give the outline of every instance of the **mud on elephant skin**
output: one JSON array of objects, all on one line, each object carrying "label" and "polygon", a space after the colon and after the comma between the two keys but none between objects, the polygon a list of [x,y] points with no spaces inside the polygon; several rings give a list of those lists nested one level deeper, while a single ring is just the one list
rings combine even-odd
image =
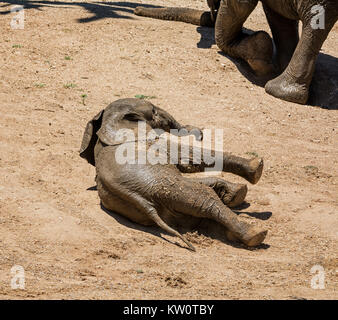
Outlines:
[{"label": "mud on elephant skin", "polygon": [[[170,114],[147,101],[138,99],[121,99],[112,103],[98,114],[87,124],[84,134],[80,151],[80,155],[96,168],[96,180],[98,193],[102,204],[106,209],[116,212],[134,222],[145,226],[156,225],[170,234],[178,237],[188,245],[191,250],[195,250],[188,240],[177,231],[175,226],[190,223],[199,223],[205,219],[211,219],[224,226],[224,232],[230,240],[239,241],[250,247],[256,246],[262,243],[266,236],[267,230],[261,229],[240,219],[230,208],[239,205],[244,201],[247,191],[247,185],[233,183],[214,177],[192,178],[181,173],[190,173],[201,172],[208,168],[215,168],[216,152],[209,149],[211,156],[204,160],[204,149],[201,161],[196,163],[194,155],[198,153],[202,154],[201,149],[195,146],[188,146],[188,152],[182,151],[181,142],[177,136],[176,140],[168,139],[161,139],[161,135],[151,139],[143,140],[139,133],[140,123],[144,125],[148,134],[160,129],[177,135],[194,133],[196,137],[202,139],[202,133],[199,129],[192,126],[184,126],[177,122]],[[253,184],[257,183],[261,176],[263,168],[263,160],[258,158],[246,159],[229,154],[224,152],[218,155],[224,172],[230,172],[240,176]],[[164,161],[153,163],[149,161],[129,161],[121,162],[117,156],[120,146],[130,146],[131,143],[137,156],[141,158],[155,146],[164,157]],[[134,133],[128,136],[127,142],[118,138],[120,129]]]},{"label": "mud on elephant skin", "polygon": [[[243,25],[260,0],[206,0],[211,10],[207,12],[185,8],[166,8],[154,9],[138,7],[134,12],[138,15],[162,19],[187,22],[201,26],[215,26],[215,42],[221,50],[230,57],[246,61],[253,71],[260,76],[274,73],[277,69],[279,76],[267,82],[265,86],[266,93],[283,100],[306,105],[309,97],[309,89],[312,79],[318,54],[323,44],[338,18],[338,0],[261,0],[273,37],[273,42],[268,33],[264,31],[259,31],[249,34],[243,31]],[[323,11],[323,26],[314,27],[318,16]],[[277,53],[277,67],[273,63],[273,43],[274,41]],[[300,38],[298,32],[298,21],[302,22],[302,34]]]}]

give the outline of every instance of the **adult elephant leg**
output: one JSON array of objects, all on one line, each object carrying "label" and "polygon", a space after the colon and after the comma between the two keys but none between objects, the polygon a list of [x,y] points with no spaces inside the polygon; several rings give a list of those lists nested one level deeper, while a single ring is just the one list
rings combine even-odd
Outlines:
[{"label": "adult elephant leg", "polygon": [[238,206],[243,202],[246,196],[248,190],[246,185],[242,184],[232,183],[227,181],[220,178],[213,177],[197,178],[191,178],[187,178],[187,180],[202,184],[207,186],[213,189],[224,204],[231,208]]},{"label": "adult elephant leg", "polygon": [[270,27],[272,32],[273,37],[277,51],[277,56],[279,64],[280,71],[283,72],[289,63],[296,48],[299,41],[299,33],[298,28],[299,22],[296,20],[291,20],[284,17],[280,15],[274,11],[269,7],[263,3],[263,7]]},{"label": "adult elephant leg", "polygon": [[163,204],[166,204],[169,210],[176,212],[201,218],[208,218],[222,224],[227,230],[227,235],[231,235],[232,240],[235,239],[240,241],[249,246],[256,246],[263,242],[267,234],[267,230],[263,230],[244,221],[241,221],[235,213],[223,203],[215,192],[209,187],[199,183],[185,179],[178,180],[176,184],[172,186],[172,192],[168,193],[167,190],[160,192],[159,196]]},{"label": "adult elephant leg", "polygon": [[234,58],[239,58],[246,61],[257,75],[264,75],[272,73],[274,70],[272,62],[273,46],[270,36],[265,31],[259,31],[250,35],[243,32],[242,28],[244,23],[256,6],[259,0],[248,0],[244,1],[238,0],[222,0],[218,12],[215,27],[215,39],[218,46],[224,53]]},{"label": "adult elephant leg", "polygon": [[185,22],[199,26],[214,27],[215,22],[214,21],[211,12],[187,8],[174,7],[154,8],[140,7],[135,7],[134,13],[135,15],[147,17],[164,20],[177,21]]},{"label": "adult elephant leg", "polygon": [[[319,52],[330,31],[337,20],[337,15],[332,14],[334,18],[326,17],[326,24],[324,29],[313,29],[311,25],[311,20],[312,16],[303,22],[303,30],[301,38],[293,55],[290,63],[283,73],[278,77],[268,82],[265,87],[266,92],[275,97],[283,100],[301,104],[306,104],[308,99],[310,82],[311,83],[315,67],[315,63]],[[332,13],[327,10],[327,17]]]}]

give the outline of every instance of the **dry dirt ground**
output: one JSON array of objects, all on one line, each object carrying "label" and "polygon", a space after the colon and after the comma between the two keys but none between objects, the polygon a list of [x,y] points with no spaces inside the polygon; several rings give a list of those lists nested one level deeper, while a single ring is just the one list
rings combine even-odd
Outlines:
[{"label": "dry dirt ground", "polygon": [[[338,140],[337,136],[338,104],[324,108],[287,103],[267,95],[255,79],[245,74],[241,65],[220,54],[213,40],[212,30],[175,22],[161,21],[133,16],[132,10],[138,3],[178,6],[183,4],[178,0],[163,1],[147,0],[132,2],[78,1],[31,1],[26,4],[24,30],[11,30],[10,22],[14,15],[9,9],[18,2],[12,0],[0,2],[0,176],[0,298],[5,299],[214,299],[337,299],[338,262],[337,251]],[[123,97],[133,97],[141,94],[150,96],[153,103],[165,109],[181,122],[203,127],[224,129],[224,148],[235,154],[250,157],[253,153],[265,158],[265,171],[259,184],[249,187],[247,206],[238,212],[242,218],[268,228],[269,232],[264,245],[253,251],[201,232],[193,231],[187,234],[198,250],[195,254],[177,245],[178,240],[160,232],[158,228],[142,228],[114,214],[109,215],[101,209],[97,191],[86,190],[94,185],[95,169],[77,155],[87,121],[110,102]],[[337,23],[322,49],[321,65],[332,73],[330,81],[337,87],[338,28]],[[11,290],[11,267],[21,265],[25,271],[25,290]],[[311,289],[311,267],[321,265],[325,272],[325,290]],[[245,27],[255,30],[268,28],[261,6],[258,6]],[[183,3],[196,8],[207,8],[204,0],[188,0]],[[225,176],[233,181],[242,181],[239,177]]]}]

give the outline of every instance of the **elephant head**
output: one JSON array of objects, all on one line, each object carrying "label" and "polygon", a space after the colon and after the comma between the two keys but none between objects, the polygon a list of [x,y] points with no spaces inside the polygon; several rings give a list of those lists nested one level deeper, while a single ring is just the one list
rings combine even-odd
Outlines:
[{"label": "elephant head", "polygon": [[84,133],[79,155],[95,167],[94,149],[98,139],[105,145],[112,145],[121,144],[120,140],[116,138],[117,131],[121,129],[132,129],[137,137],[138,123],[140,121],[146,123],[148,129],[161,129],[166,132],[170,132],[171,129],[177,129],[179,135],[185,135],[194,134],[197,140],[202,140],[203,134],[200,129],[189,125],[183,126],[176,121],[169,113],[162,109],[145,100],[135,99],[120,99],[110,104],[106,109],[99,112],[93,119],[88,122]]}]

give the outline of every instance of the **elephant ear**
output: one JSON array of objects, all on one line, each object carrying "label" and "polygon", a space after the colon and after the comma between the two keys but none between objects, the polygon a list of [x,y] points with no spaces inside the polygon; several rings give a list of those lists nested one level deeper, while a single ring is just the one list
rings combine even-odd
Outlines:
[{"label": "elephant ear", "polygon": [[[119,138],[117,140],[116,136],[120,128],[134,130],[137,125],[135,122],[142,121],[146,121],[144,115],[136,110],[128,110],[124,112],[117,112],[114,110],[106,110],[105,116],[101,126],[97,132],[97,135],[100,141],[107,145],[111,146],[117,144],[121,142]],[[128,120],[125,122],[121,121]],[[121,127],[121,122],[123,124]]]},{"label": "elephant ear", "polygon": [[84,133],[80,150],[80,156],[85,159],[91,164],[95,166],[94,148],[98,139],[96,132],[97,134],[97,132],[100,128],[101,127],[104,110],[103,110],[97,114],[92,120],[88,122]]}]

